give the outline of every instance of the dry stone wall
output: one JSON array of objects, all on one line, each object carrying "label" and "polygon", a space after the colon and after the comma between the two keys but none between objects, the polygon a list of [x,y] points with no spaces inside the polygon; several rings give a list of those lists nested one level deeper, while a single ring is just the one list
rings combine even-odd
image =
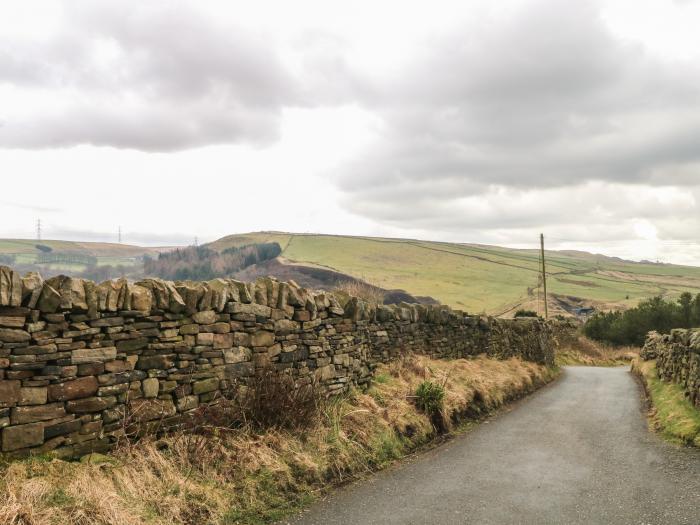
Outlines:
[{"label": "dry stone wall", "polygon": [[677,383],[683,388],[690,401],[700,408],[700,329],[673,329],[670,334],[660,334],[656,332],[650,332],[647,336],[644,347],[641,352],[641,357],[646,360],[656,359],[656,367],[659,378],[665,381]]},{"label": "dry stone wall", "polygon": [[329,395],[370,381],[375,365],[411,351],[442,357],[465,357],[485,353],[498,359],[514,356],[541,363],[553,363],[553,326],[537,320],[502,320],[468,315],[442,306],[403,304],[396,306],[374,306],[352,297],[342,305],[332,293],[307,291],[292,282],[284,283],[268,277],[249,284],[223,278],[204,282],[168,282],[150,278],[133,284],[123,279],[101,283],[61,276],[44,281],[37,273],[22,276],[6,267],[0,267],[0,447],[4,455],[16,456],[53,451],[60,456],[71,457],[109,449],[124,432],[125,418],[137,415],[139,422],[161,430],[176,425],[200,406],[214,400],[233,385],[250,383],[257,372],[270,368],[288,371],[299,385],[314,381]]}]

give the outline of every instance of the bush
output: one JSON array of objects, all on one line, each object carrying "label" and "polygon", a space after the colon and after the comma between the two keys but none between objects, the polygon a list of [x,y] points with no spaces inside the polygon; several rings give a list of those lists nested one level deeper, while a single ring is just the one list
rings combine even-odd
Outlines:
[{"label": "bush", "polygon": [[366,301],[372,304],[383,304],[385,291],[379,287],[360,280],[347,280],[337,284],[333,291],[341,296],[353,297],[357,297]]},{"label": "bush", "polygon": [[264,368],[256,373],[253,385],[237,388],[234,397],[239,407],[240,417],[244,424],[248,424],[258,429],[280,428],[297,429],[310,426],[317,422],[323,407],[324,398],[314,380],[307,384],[297,384],[291,375],[271,368]]},{"label": "bush", "polygon": [[514,316],[515,318],[524,317],[538,317],[538,314],[534,311],[521,309],[515,312]]},{"label": "bush", "polygon": [[425,380],[421,383],[417,389],[415,394],[416,398],[416,405],[424,412],[432,416],[439,413],[442,409],[445,395],[445,390],[443,386],[434,382]]}]

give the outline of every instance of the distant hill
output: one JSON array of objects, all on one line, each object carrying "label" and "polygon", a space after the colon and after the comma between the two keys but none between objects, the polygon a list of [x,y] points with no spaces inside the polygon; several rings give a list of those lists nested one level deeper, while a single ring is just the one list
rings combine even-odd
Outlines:
[{"label": "distant hill", "polygon": [[[271,274],[283,279],[294,279],[307,286],[332,288],[346,279],[356,279],[386,290],[402,290],[429,301],[433,298],[445,304],[471,312],[511,316],[517,309],[536,310],[543,308],[538,300],[539,268],[539,250],[522,250],[475,244],[462,244],[416,240],[275,232],[256,232],[227,236],[203,246],[220,253],[228,248],[265,243],[278,243],[282,251],[280,256],[237,272],[233,276],[244,279]],[[685,290],[700,294],[700,268],[645,262],[630,262],[618,258],[578,251],[546,251],[550,313],[569,313],[577,306],[593,306],[600,309],[623,308],[634,305],[641,299],[656,295],[675,297]],[[157,256],[158,252],[169,251],[173,248],[157,248],[118,244],[62,241],[0,240],[0,264],[8,264],[21,269],[30,266],[47,275],[59,273],[87,276],[98,280],[123,275],[135,279],[143,276],[143,255]],[[97,266],[89,266],[92,256]]]},{"label": "distant hill", "polygon": [[157,256],[158,252],[171,250],[171,248],[156,248],[114,243],[80,242],[55,240],[0,239],[0,264],[10,265],[21,270],[37,270],[46,276],[61,273],[84,276],[98,280],[123,276],[139,277],[143,269],[143,255]]},{"label": "distant hill", "polygon": [[[222,250],[229,247],[264,242],[278,242],[283,249],[279,262],[325,269],[358,278],[385,289],[402,289],[416,296],[433,297],[446,304],[472,312],[507,315],[520,308],[538,310],[539,250],[522,250],[483,245],[434,242],[417,240],[271,232],[257,232],[227,236],[208,244],[211,249]],[[568,313],[578,306],[594,306],[598,308],[624,308],[635,304],[641,299],[656,295],[675,297],[685,290],[700,293],[700,268],[665,264],[640,263],[578,251],[547,251],[548,290],[551,294],[549,304],[551,313]]]}]

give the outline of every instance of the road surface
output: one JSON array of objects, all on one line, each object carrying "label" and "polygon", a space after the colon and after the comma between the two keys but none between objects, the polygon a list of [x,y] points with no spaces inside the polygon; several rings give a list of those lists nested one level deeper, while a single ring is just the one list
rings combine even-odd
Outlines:
[{"label": "road surface", "polygon": [[667,444],[647,430],[640,387],[626,368],[567,367],[561,379],[521,402],[514,409],[480,425],[474,430],[409,461],[337,491],[302,514],[287,522],[301,525],[368,524],[628,524],[638,525],[700,524],[700,452]]}]

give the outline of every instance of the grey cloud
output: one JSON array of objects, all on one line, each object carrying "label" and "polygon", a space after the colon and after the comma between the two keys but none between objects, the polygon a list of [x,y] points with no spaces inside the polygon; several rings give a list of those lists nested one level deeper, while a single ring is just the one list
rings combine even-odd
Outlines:
[{"label": "grey cloud", "polygon": [[[379,220],[405,220],[410,211],[417,222],[437,226],[430,217],[441,217],[440,228],[463,224],[448,213],[458,199],[485,193],[493,184],[522,189],[572,186],[593,180],[660,185],[697,185],[697,173],[688,167],[700,161],[700,67],[667,63],[648,55],[642,47],[621,41],[612,35],[602,21],[596,3],[537,1],[524,6],[518,14],[494,24],[466,24],[453,34],[431,41],[423,53],[389,83],[374,83],[366,77],[361,100],[383,118],[384,130],[375,143],[348,165],[340,167],[335,177],[346,196],[345,205],[348,210]],[[532,223],[538,212],[527,218],[523,211],[519,216],[474,219],[485,227],[512,226],[515,221]]]},{"label": "grey cloud", "polygon": [[285,69],[265,35],[210,19],[180,4],[165,2],[134,5],[126,9],[122,3],[69,2],[65,4],[68,25],[59,33],[41,43],[0,40],[0,82],[22,87],[29,93],[47,89],[56,104],[30,115],[8,117],[0,114],[0,146],[34,148],[69,146],[84,143],[160,151],[174,150],[225,142],[264,142],[276,139],[281,108],[300,99],[300,92],[294,80]]},{"label": "grey cloud", "polygon": [[10,124],[0,128],[0,143],[7,147],[33,148],[64,147],[85,143],[101,146],[125,147],[151,151],[170,151],[214,144],[242,141],[261,142],[272,139],[276,134],[277,110],[257,111],[235,103],[216,105],[194,102],[182,104],[176,107],[156,103],[127,111],[118,107],[97,107],[87,104],[77,104],[65,110],[59,111],[25,122]]}]

